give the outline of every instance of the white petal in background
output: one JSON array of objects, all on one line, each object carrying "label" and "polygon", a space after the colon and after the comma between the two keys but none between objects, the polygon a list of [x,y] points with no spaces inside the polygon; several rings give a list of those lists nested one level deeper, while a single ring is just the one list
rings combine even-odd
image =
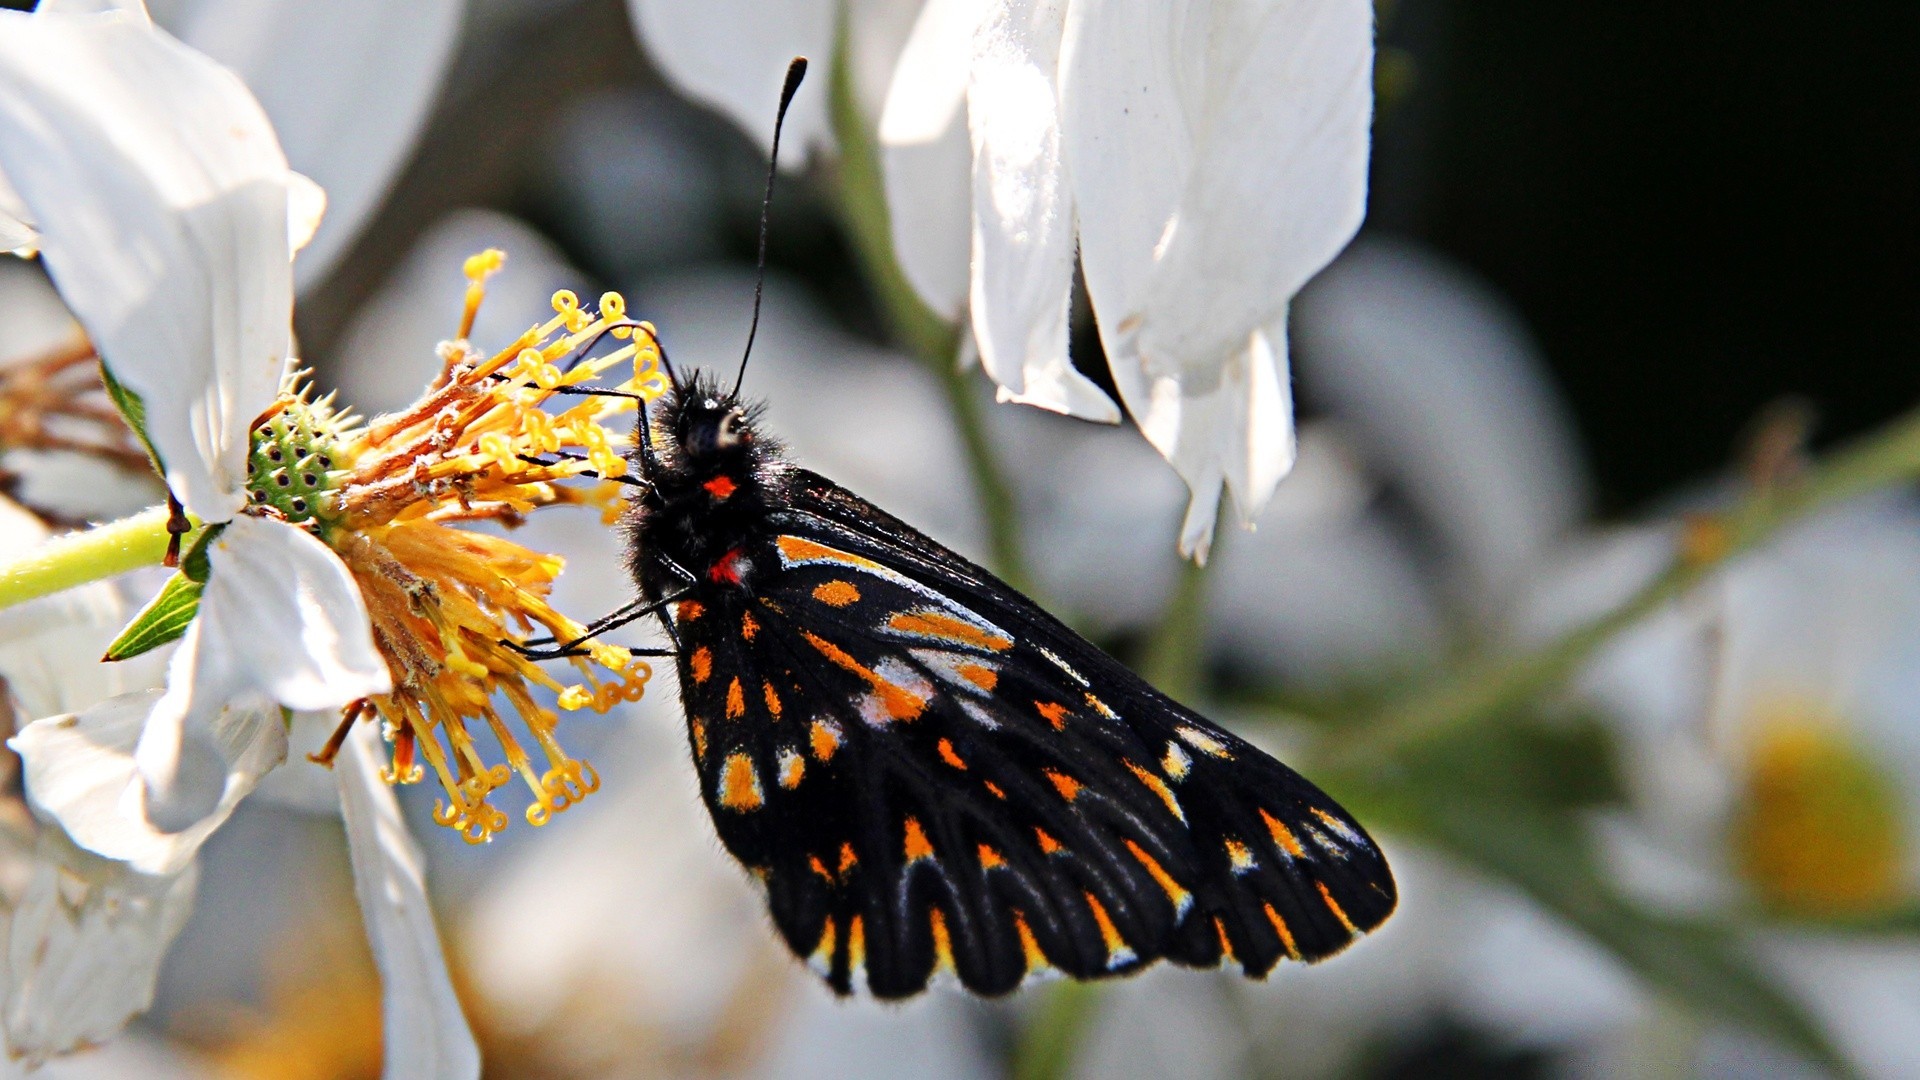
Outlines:
[{"label": "white petal in background", "polygon": [[1483,618],[1513,599],[1512,591],[1585,512],[1585,471],[1570,422],[1528,333],[1508,304],[1470,273],[1409,241],[1366,239],[1358,242],[1302,293],[1293,310],[1296,363],[1303,386],[1317,404],[1340,415],[1382,475],[1392,478],[1438,532],[1448,556],[1452,590],[1468,610]]},{"label": "white petal in background", "polygon": [[794,99],[783,134],[783,169],[803,170],[812,150],[831,151],[833,144],[826,79],[834,46],[837,0],[791,0],[770,4],[754,0],[628,0],[628,9],[648,59],[685,94],[719,111],[755,138],[762,149],[770,149],[776,109],[787,68],[794,56],[806,56],[814,63],[808,88]]},{"label": "white petal in background", "polygon": [[302,290],[324,279],[380,204],[414,146],[437,99],[457,45],[466,8],[465,0],[335,0],[326,4],[260,3],[255,0],[183,0],[155,8],[157,21],[186,42],[236,71],[252,90],[277,131],[289,163],[326,190],[330,212],[295,267],[295,283]]},{"label": "white petal in background", "polygon": [[967,301],[972,237],[970,173],[972,144],[968,131],[966,101],[974,36],[988,7],[986,0],[927,0],[898,58],[879,119],[878,136],[895,259],[908,281],[931,308],[944,319],[958,320]]},{"label": "white petal in background", "polygon": [[335,769],[356,889],[375,962],[381,974],[386,1077],[390,1080],[472,1080],[480,1075],[479,1051],[454,992],[426,893],[422,858],[401,816],[392,791],[380,778],[383,754],[377,727],[365,723],[356,726],[336,760]]},{"label": "white petal in background", "polygon": [[1055,82],[1060,46],[1063,0],[1014,0],[994,6],[975,31],[967,100],[972,147],[973,238],[970,297],[974,335],[983,367],[1002,388],[1002,398],[1110,423],[1119,420],[1119,409],[1097,386],[1074,369],[1068,355],[1068,321],[1075,255],[1073,194],[1063,160]]},{"label": "white petal in background", "polygon": [[168,831],[183,830],[211,811],[221,798],[234,758],[221,755],[210,730],[217,716],[267,715],[285,743],[278,705],[297,710],[328,710],[392,689],[391,675],[374,645],[364,602],[348,569],[330,549],[302,529],[280,522],[243,515],[234,519],[209,547],[211,570],[196,616],[170,662],[167,692],[154,707],[135,754],[146,785],[145,808],[154,824]]},{"label": "white petal in background", "polygon": [[275,397],[290,343],[291,287],[288,238],[288,170],[271,127],[256,101],[232,73],[133,16],[0,15],[0,164],[41,230],[42,255],[63,296],[120,379],[146,401],[149,433],[167,464],[169,484],[190,510],[207,520],[224,520],[243,505],[248,425]]},{"label": "white petal in background", "polygon": [[286,736],[277,708],[261,714],[229,709],[214,722],[210,738],[220,758],[230,763],[221,779],[215,806],[186,830],[163,833],[148,822],[137,805],[129,806],[127,796],[138,779],[134,750],[161,690],[150,690],[113,697],[79,714],[36,719],[7,742],[22,758],[28,798],[37,812],[54,820],[82,847],[148,874],[176,874],[190,864],[199,847],[267,771],[279,765],[286,755]]},{"label": "white petal in background", "polygon": [[191,910],[196,874],[191,865],[180,873],[154,877],[79,849],[56,827],[39,830],[31,878],[12,911],[6,973],[5,1027],[10,1052],[32,1062],[104,1042],[118,1034],[129,1018],[150,1006],[161,961]]}]

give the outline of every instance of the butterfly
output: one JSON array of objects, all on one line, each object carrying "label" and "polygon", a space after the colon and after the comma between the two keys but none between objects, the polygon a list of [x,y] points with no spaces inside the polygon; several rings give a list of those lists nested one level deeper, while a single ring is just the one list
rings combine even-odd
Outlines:
[{"label": "butterfly", "polygon": [[1350,814],[1286,765],[1167,697],[992,574],[843,487],[792,462],[762,426],[759,408],[704,374],[682,380],[667,363],[672,389],[640,414],[624,518],[629,568],[642,597],[620,618],[656,613],[673,642],[692,763],[721,843],[762,884],[773,922],[789,947],[842,995],[861,987],[880,998],[912,996],[944,973],[978,994],[998,995],[1051,972],[1086,980],[1129,972],[1161,959],[1200,968],[1232,963],[1258,978],[1282,960],[1320,961],[1386,920],[1397,902],[1394,881],[1380,849]]}]

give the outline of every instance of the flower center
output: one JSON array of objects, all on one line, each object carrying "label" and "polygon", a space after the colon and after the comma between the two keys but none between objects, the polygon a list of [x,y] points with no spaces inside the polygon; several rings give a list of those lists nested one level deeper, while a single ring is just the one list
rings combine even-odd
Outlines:
[{"label": "flower center", "polygon": [[336,516],[327,497],[346,477],[347,460],[342,437],[352,420],[335,412],[328,401],[312,402],[302,392],[282,397],[277,410],[254,427],[247,482],[251,502],[258,507],[269,507],[292,524],[317,523],[324,538]]},{"label": "flower center", "polygon": [[[434,818],[479,844],[508,824],[491,795],[519,775],[532,797],[525,819],[537,827],[599,787],[592,765],[568,755],[557,740],[558,715],[535,691],[545,689],[559,708],[600,710],[641,696],[652,670],[622,648],[585,640],[587,627],[555,610],[547,600],[564,560],[462,525],[487,520],[511,528],[536,509],[572,504],[596,508],[609,523],[619,512],[626,437],[604,423],[634,407],[634,396],[657,397],[667,385],[650,325],[625,323],[623,298],[610,292],[590,311],[564,290],[554,296],[555,317],[495,353],[481,353],[463,337],[441,345],[442,371],[415,405],[350,432],[320,414],[327,406],[291,401],[256,431],[254,497],[292,520],[309,520],[352,572],[367,604],[374,637],[393,675],[394,691],[350,709],[346,724],[371,712],[382,716],[393,748],[389,782],[414,783],[431,771],[445,792]],[[583,681],[568,687],[502,641],[523,643],[535,635],[580,646],[571,660]],[[463,336],[503,255],[491,251],[467,262],[471,286],[461,328]],[[618,365],[631,362],[634,375],[605,395],[586,385]],[[577,358],[604,333],[626,342],[602,357]],[[482,742],[498,745],[502,760],[490,760]],[[593,488],[561,483],[598,476]]]},{"label": "flower center", "polygon": [[1812,720],[1803,715],[1767,723],[1751,751],[1743,803],[1733,822],[1731,843],[1740,871],[1764,905],[1787,914],[1818,917],[1857,916],[1884,911],[1902,898],[1908,845],[1898,787],[1879,764],[1836,723]]}]

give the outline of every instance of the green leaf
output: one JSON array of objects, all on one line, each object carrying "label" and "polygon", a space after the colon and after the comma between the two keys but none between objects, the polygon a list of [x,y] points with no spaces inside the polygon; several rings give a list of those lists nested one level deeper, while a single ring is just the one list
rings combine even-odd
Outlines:
[{"label": "green leaf", "polygon": [[107,364],[102,360],[99,365],[102,382],[110,398],[131,430],[145,449],[158,472],[164,476],[164,466],[147,433],[144,402],[138,395],[117,381]]},{"label": "green leaf", "polygon": [[197,613],[204,584],[191,578],[184,573],[177,573],[171,577],[158,595],[139,612],[108,648],[103,660],[111,662],[132,658],[180,638]]},{"label": "green leaf", "polygon": [[207,527],[194,539],[181,560],[180,571],[193,583],[204,584],[208,579],[211,572],[208,550],[211,542],[221,534],[227,526],[223,521]]}]

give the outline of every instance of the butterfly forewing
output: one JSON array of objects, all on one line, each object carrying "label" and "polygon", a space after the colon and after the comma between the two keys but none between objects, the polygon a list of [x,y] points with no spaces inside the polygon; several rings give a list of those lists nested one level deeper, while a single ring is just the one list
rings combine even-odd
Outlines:
[{"label": "butterfly forewing", "polygon": [[689,732],[704,795],[725,845],[764,882],[775,921],[791,946],[843,993],[863,984],[880,997],[911,995],[944,970],[975,991],[999,994],[1049,970],[1083,978],[1126,972],[1162,957],[1198,967],[1233,961],[1257,976],[1285,957],[1310,961],[1332,954],[1385,918],[1395,904],[1392,878],[1376,846],[1338,806],[1290,769],[1165,697],[989,574],[824,478],[797,469],[782,475],[763,528],[674,608]]}]

